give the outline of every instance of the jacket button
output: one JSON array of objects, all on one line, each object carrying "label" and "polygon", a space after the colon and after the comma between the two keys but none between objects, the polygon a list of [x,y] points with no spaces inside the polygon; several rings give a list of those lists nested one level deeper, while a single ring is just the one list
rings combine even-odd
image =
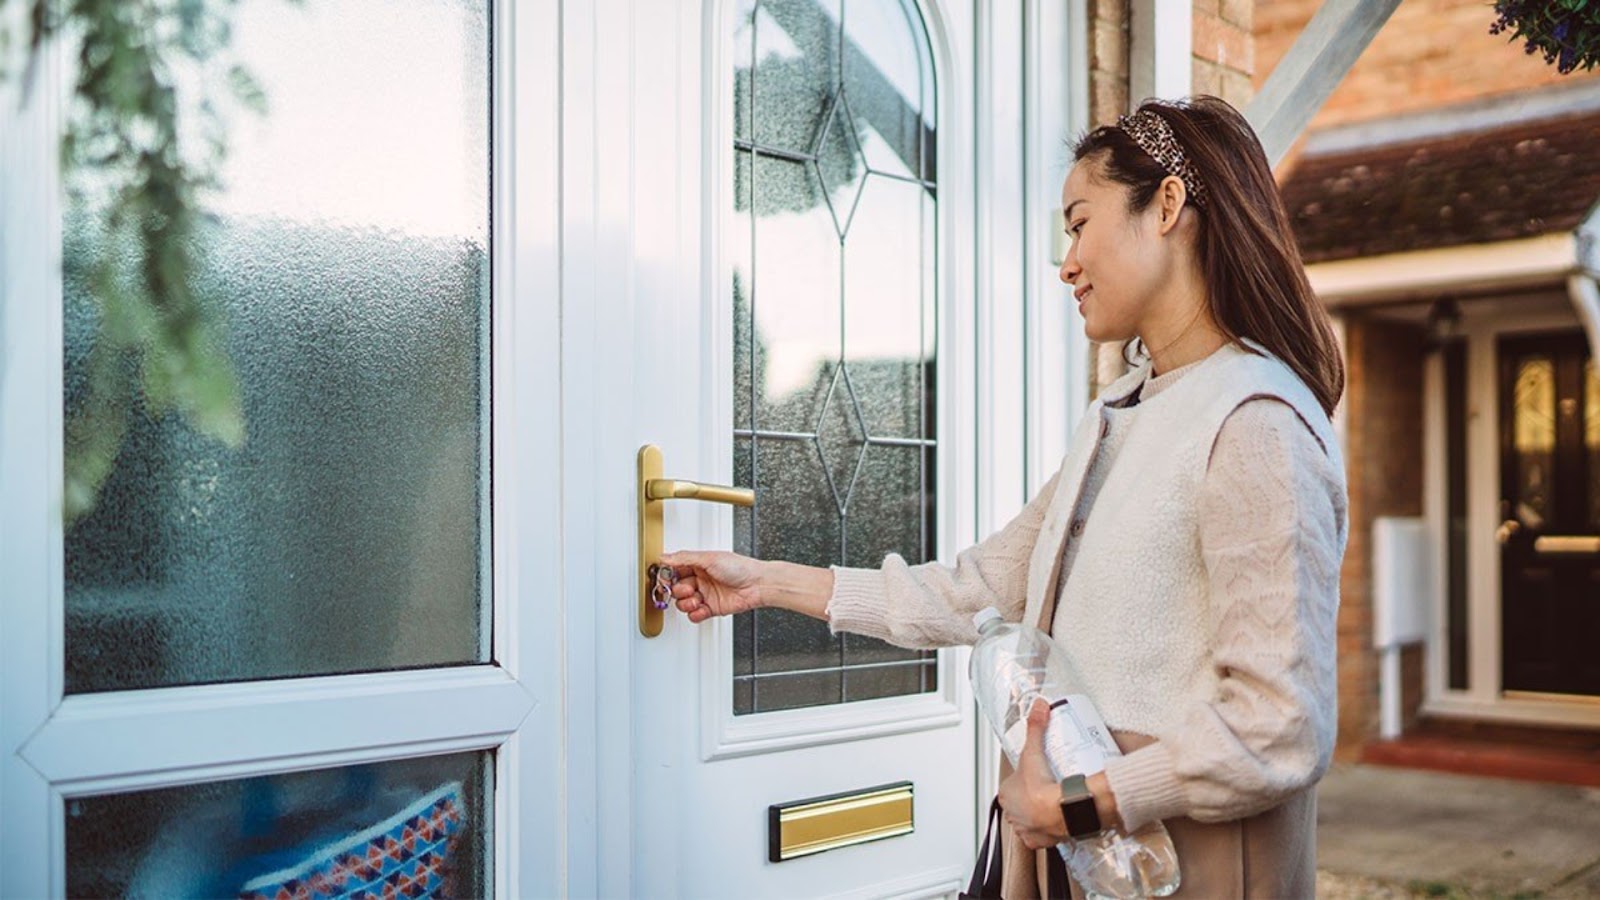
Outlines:
[{"label": "jacket button", "polygon": [[1084,521],[1080,519],[1072,522],[1070,529],[1070,534],[1075,538],[1080,536],[1084,528]]}]

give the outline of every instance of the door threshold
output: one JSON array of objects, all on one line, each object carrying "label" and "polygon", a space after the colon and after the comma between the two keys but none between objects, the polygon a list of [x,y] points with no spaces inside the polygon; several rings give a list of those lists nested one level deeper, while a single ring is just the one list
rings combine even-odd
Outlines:
[{"label": "door threshold", "polygon": [[1600,787],[1600,739],[1588,747],[1537,746],[1518,742],[1477,739],[1444,735],[1416,734],[1367,744],[1361,751],[1360,763],[1548,783]]}]

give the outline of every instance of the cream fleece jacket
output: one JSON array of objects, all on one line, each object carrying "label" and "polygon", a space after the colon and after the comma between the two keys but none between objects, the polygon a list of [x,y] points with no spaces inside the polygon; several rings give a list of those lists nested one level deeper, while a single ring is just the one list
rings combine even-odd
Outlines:
[{"label": "cream fleece jacket", "polygon": [[[1328,765],[1335,733],[1335,624],[1347,509],[1342,472],[1292,406],[1273,398],[1246,401],[1225,420],[1217,438],[1199,498],[1200,539],[1213,605],[1208,636],[1210,662],[1219,677],[1215,695],[1190,702],[1156,741],[1109,763],[1106,774],[1128,828],[1154,820],[1187,815],[1201,822],[1242,818],[1272,807],[1319,780]],[[835,588],[827,609],[832,630],[868,634],[905,647],[968,645],[977,639],[970,616],[991,604],[1016,621],[1022,614],[1029,563],[1056,485],[1053,478],[1010,524],[947,564],[909,565],[893,554],[876,570],[835,567]],[[1075,519],[1091,518],[1094,497],[1114,461],[1117,442],[1109,426],[1085,480]],[[1145,381],[1139,395],[1147,400],[1191,372],[1192,365]],[[1062,565],[1071,567],[1077,542],[1067,539]]]}]

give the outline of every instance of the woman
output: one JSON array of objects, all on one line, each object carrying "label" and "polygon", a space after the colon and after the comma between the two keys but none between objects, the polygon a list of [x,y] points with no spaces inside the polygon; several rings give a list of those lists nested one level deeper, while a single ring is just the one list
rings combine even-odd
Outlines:
[{"label": "woman", "polygon": [[[761,606],[782,607],[827,620],[833,630],[869,634],[909,648],[973,643],[972,612],[995,603],[1008,619],[1039,623],[1068,651],[1125,753],[1088,781],[1099,820],[1129,830],[1162,819],[1177,846],[1185,896],[1311,896],[1314,891],[1314,786],[1328,766],[1335,734],[1335,632],[1339,570],[1347,536],[1344,473],[1329,419],[1343,389],[1343,368],[1334,335],[1310,288],[1264,153],[1242,115],[1222,101],[1202,96],[1185,103],[1152,102],[1079,140],[1061,199],[1072,244],[1059,276],[1072,287],[1092,341],[1136,341],[1142,364],[1104,390],[1087,412],[1060,471],[1008,526],[947,564],[909,565],[893,554],[876,570],[807,567],[716,552],[667,555],[682,579],[674,589],[678,607],[696,622]],[[1043,704],[1031,720],[1033,739],[1014,773],[1004,774],[999,795],[1009,823],[1006,897],[1037,896],[1037,851],[1065,838],[1060,791],[1038,750]]]}]

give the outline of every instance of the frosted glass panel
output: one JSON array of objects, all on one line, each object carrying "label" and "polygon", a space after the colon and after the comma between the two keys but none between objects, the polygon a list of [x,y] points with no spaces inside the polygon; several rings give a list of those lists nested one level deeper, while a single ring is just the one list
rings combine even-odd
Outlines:
[{"label": "frosted glass panel", "polygon": [[752,98],[752,129],[755,142],[776,149],[805,152],[813,149],[839,70],[840,0],[760,0],[754,14],[754,71],[745,59],[736,60],[736,83],[747,82]]},{"label": "frosted glass panel", "polygon": [[[914,4],[898,0],[759,0],[738,5],[732,38],[735,55],[735,163],[726,250],[731,266],[734,325],[734,470],[737,483],[756,490],[756,506],[734,512],[736,550],[761,557],[812,564],[877,567],[890,552],[919,563],[933,555],[936,359],[937,185],[933,182],[935,91],[927,36]],[[734,623],[734,711],[743,714],[936,690],[937,654],[896,649],[872,638],[831,636],[823,623],[771,609],[741,617]]]},{"label": "frosted glass panel", "polygon": [[[66,534],[66,689],[79,692],[484,662],[488,659],[488,558],[489,25],[485,2],[360,1],[300,6],[265,1],[242,3],[233,29],[235,49],[266,89],[270,112],[265,118],[236,115],[222,189],[209,205],[219,220],[196,240],[203,262],[196,287],[215,312],[241,383],[248,441],[236,452],[195,434],[173,415],[154,421],[136,411],[98,508]],[[66,403],[69,411],[84,398],[84,360],[95,339],[98,311],[87,289],[88,267],[104,241],[91,192],[70,204],[64,221]],[[177,84],[191,86],[209,73],[179,70]]]},{"label": "frosted glass panel", "polygon": [[486,751],[66,800],[67,897],[258,898],[285,896],[419,896],[484,897],[493,891],[490,871],[493,759]]}]

